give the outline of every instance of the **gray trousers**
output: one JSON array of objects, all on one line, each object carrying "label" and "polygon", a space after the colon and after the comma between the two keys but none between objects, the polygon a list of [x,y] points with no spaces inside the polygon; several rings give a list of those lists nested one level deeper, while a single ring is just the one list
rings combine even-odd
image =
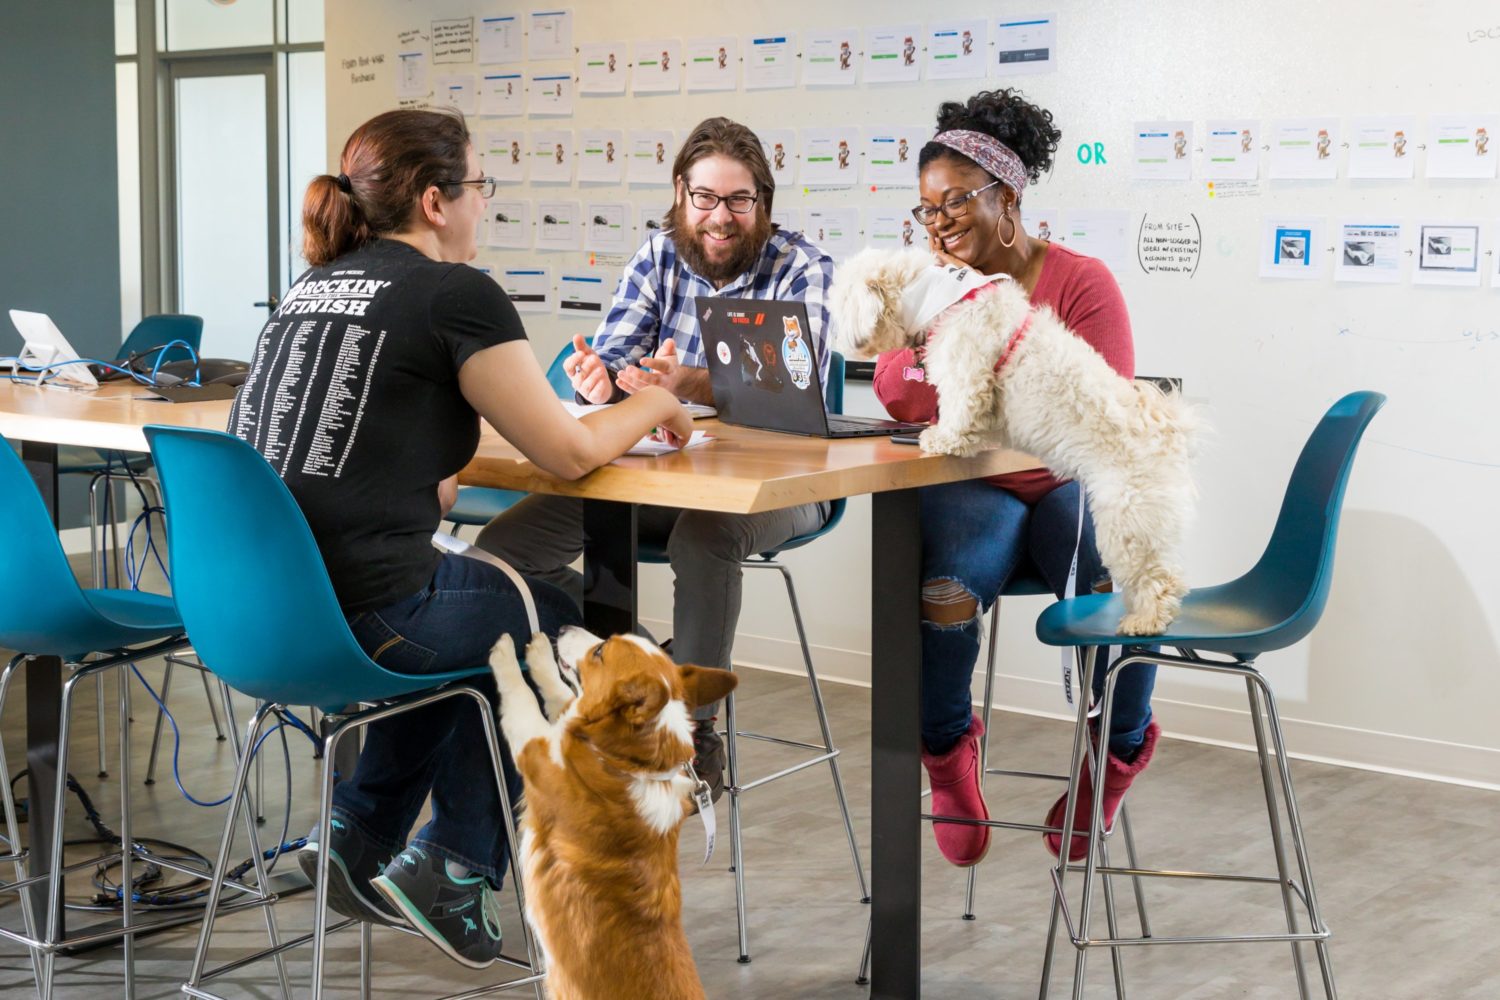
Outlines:
[{"label": "gray trousers", "polygon": [[[674,575],[673,635],[671,651],[675,662],[728,669],[742,601],[742,561],[823,526],[829,515],[829,504],[818,503],[747,515],[640,506],[637,521],[640,540],[665,546]],[[582,499],[533,494],[483,527],[475,544],[512,564],[521,573],[554,583],[582,604],[584,578],[570,566],[584,550]],[[694,717],[707,720],[717,713],[717,704],[698,708]]]}]

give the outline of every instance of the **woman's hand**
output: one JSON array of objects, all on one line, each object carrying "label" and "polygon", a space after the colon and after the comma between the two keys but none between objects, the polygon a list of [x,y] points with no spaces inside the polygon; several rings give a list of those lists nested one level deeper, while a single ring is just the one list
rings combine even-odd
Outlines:
[{"label": "woman's hand", "polygon": [[690,440],[693,432],[693,418],[675,397],[670,397],[670,407],[664,417],[658,422],[651,436],[655,439],[662,441],[680,449]]},{"label": "woman's hand", "polygon": [[950,254],[943,250],[941,242],[934,232],[929,232],[929,248],[936,259],[936,266],[965,268],[970,266],[968,263]]}]

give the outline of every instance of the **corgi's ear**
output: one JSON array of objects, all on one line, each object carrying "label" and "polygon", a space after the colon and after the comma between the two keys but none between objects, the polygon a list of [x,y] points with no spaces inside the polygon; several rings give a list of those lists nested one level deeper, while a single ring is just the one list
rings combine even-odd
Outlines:
[{"label": "corgi's ear", "polygon": [[667,703],[669,692],[661,677],[641,675],[620,682],[613,688],[611,711],[618,714],[633,728],[655,721]]},{"label": "corgi's ear", "polygon": [[679,669],[684,689],[684,698],[689,706],[694,708],[718,702],[737,687],[739,677],[729,670],[683,665]]}]

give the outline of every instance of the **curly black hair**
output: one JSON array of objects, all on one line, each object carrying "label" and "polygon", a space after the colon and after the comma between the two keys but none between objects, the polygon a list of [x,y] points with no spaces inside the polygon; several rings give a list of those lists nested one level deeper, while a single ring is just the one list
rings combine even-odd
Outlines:
[{"label": "curly black hair", "polygon": [[[1062,132],[1055,126],[1052,113],[1028,101],[1020,91],[1007,88],[993,91],[981,91],[962,103],[951,101],[942,103],[937,114],[938,132],[956,129],[975,131],[994,137],[1015,152],[1025,166],[1030,180],[1035,184],[1045,172],[1050,171]],[[968,160],[960,152],[930,141],[920,151],[918,163],[919,172],[935,159],[946,156]]]}]

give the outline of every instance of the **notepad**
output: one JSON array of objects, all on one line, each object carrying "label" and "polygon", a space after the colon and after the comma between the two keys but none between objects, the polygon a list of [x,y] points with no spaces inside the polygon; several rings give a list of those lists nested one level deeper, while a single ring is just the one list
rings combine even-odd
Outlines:
[{"label": "notepad", "polygon": [[[671,453],[680,450],[667,442],[656,440],[649,436],[643,438],[627,451],[626,455],[657,456]],[[713,440],[712,436],[702,431],[694,431],[689,440],[681,447],[684,449],[694,447]]]}]

